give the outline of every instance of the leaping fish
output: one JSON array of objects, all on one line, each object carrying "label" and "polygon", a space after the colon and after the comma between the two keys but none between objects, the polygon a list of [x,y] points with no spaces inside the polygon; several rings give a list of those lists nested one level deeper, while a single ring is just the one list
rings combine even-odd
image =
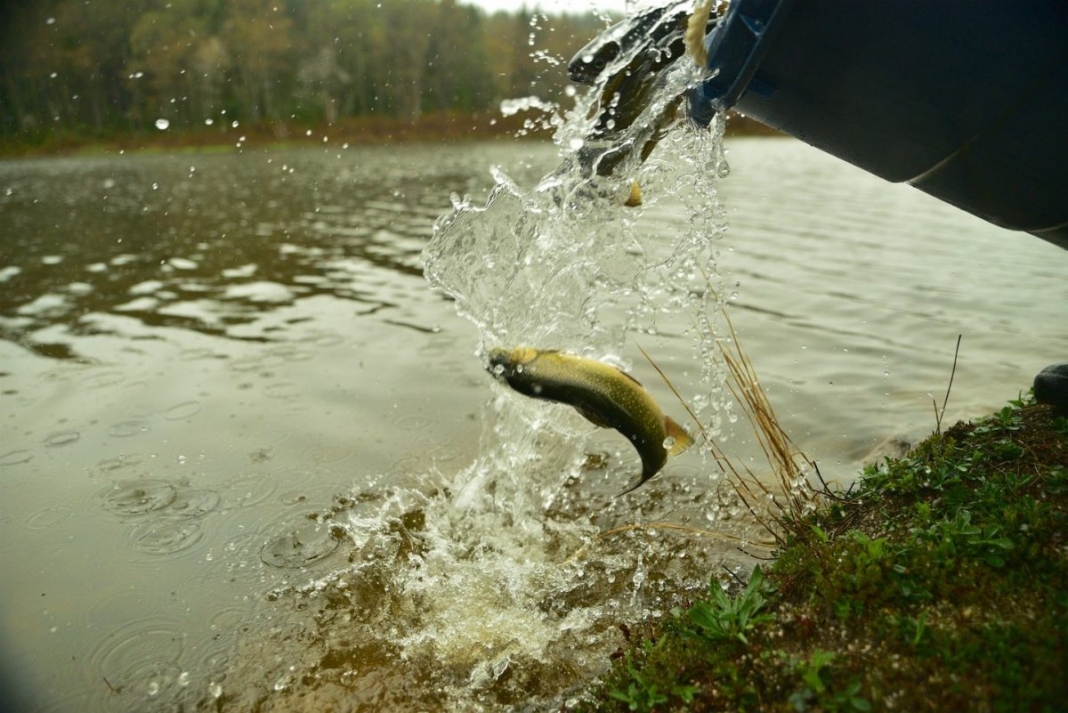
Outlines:
[{"label": "leaping fish", "polygon": [[681,453],[693,444],[693,439],[685,429],[663,413],[654,399],[637,380],[617,368],[599,361],[558,351],[520,347],[512,349],[494,348],[490,353],[488,371],[517,392],[531,397],[570,405],[596,426],[617,430],[633,444],[641,458],[642,470],[639,480],[622,492],[630,492],[660,472],[669,457]]}]

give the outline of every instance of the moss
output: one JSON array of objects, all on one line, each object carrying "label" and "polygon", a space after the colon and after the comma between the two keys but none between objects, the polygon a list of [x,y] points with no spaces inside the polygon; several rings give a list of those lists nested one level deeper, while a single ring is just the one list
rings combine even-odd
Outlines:
[{"label": "moss", "polygon": [[932,435],[906,457],[867,468],[849,493],[823,493],[823,504],[813,515],[787,518],[784,543],[771,566],[756,570],[745,590],[728,596],[714,579],[707,598],[650,626],[617,656],[610,671],[573,710],[822,711],[908,710],[1063,711],[1068,689],[1068,420],[1054,418],[1048,408],[1017,400],[991,416]]}]

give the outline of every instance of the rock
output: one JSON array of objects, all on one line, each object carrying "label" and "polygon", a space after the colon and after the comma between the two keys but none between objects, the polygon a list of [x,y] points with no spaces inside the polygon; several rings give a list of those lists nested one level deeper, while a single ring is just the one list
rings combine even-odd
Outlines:
[{"label": "rock", "polygon": [[1052,406],[1055,414],[1059,416],[1068,416],[1068,362],[1063,362],[1046,367],[1035,377],[1033,386],[1035,399],[1038,403],[1048,404]]}]

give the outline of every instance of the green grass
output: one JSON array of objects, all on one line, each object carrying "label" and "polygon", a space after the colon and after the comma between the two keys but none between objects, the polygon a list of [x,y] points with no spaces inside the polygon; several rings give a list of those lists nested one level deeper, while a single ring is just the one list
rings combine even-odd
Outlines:
[{"label": "green grass", "polygon": [[755,569],[746,586],[732,595],[714,578],[708,596],[643,629],[614,660],[611,669],[573,710],[636,711],[1062,711],[1068,709],[1068,419],[1055,419],[1047,408],[1017,400],[991,416],[934,434],[906,456],[867,468],[849,493],[824,493],[823,504],[813,515],[785,518],[784,542],[770,566]]}]

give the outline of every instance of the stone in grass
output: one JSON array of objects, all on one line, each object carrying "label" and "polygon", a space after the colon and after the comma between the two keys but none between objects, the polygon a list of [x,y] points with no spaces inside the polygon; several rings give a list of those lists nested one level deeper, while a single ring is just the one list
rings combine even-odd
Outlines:
[{"label": "stone in grass", "polygon": [[1034,380],[1034,395],[1037,402],[1051,405],[1055,414],[1059,416],[1068,416],[1068,361],[1056,364],[1050,365],[1037,374]]}]

